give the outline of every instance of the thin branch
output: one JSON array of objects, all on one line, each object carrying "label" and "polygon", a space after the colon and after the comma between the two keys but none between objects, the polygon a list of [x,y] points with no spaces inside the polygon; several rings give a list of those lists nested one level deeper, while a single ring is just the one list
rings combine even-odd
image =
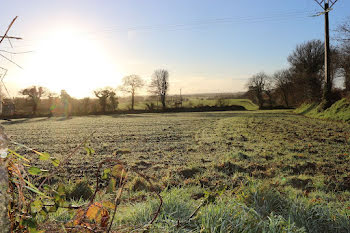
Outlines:
[{"label": "thin branch", "polygon": [[[106,159],[99,163],[98,170],[97,168],[96,175],[96,187],[94,192],[90,199],[90,201],[86,207],[84,211],[82,216],[78,219],[78,223],[75,225],[80,225],[85,217],[87,213],[88,210],[93,203],[97,194],[97,193],[99,190],[100,174],[102,166],[106,163],[111,163],[113,162],[117,164],[123,165],[123,162],[117,159],[113,159],[109,158],[110,159]],[[75,220],[78,215],[76,215],[73,220]]]},{"label": "thin branch", "polygon": [[7,37],[7,34],[10,29],[17,18],[19,16],[16,16],[12,21],[8,27],[8,28],[5,33],[3,37],[1,38],[0,43],[1,44],[3,40]]},{"label": "thin branch", "polygon": [[24,38],[19,37],[9,36],[0,36],[0,38],[11,39],[21,40]]},{"label": "thin branch", "polygon": [[148,226],[152,225],[157,218],[161,210],[161,208],[163,204],[163,200],[159,193],[156,190],[153,185],[151,181],[151,178],[135,170],[133,171],[136,173],[148,182],[151,188],[151,191],[155,193],[156,193],[157,196],[160,201],[160,203],[156,212],[154,216],[151,221],[147,224]]},{"label": "thin branch", "polygon": [[124,188],[124,187],[127,182],[125,182],[127,179],[127,171],[124,179],[123,177],[124,169],[122,170],[121,179],[120,177],[119,191],[115,199],[114,206],[114,208],[110,224],[108,229],[107,232],[108,233],[110,232],[113,224],[117,209],[118,206],[120,202],[120,199],[122,195]]},{"label": "thin branch", "polygon": [[62,168],[71,157],[72,156],[89,140],[93,135],[96,131],[93,131],[90,135],[86,137],[84,141],[83,141],[65,158],[63,160],[59,165],[59,166],[55,171],[45,178],[39,186],[39,190],[45,183],[45,182],[55,175],[59,168]]}]

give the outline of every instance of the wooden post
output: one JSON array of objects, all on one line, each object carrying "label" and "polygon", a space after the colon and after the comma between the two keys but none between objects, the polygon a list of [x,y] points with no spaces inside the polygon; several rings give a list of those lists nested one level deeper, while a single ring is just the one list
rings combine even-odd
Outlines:
[{"label": "wooden post", "polygon": [[330,54],[329,35],[329,4],[325,2],[325,8],[324,6],[325,12],[325,85],[323,93],[323,108],[326,109],[331,106],[331,91],[332,85],[330,75]]},{"label": "wooden post", "polygon": [[8,144],[8,140],[5,134],[2,126],[0,126],[0,231],[1,233],[5,233],[10,232],[10,226],[8,214],[8,205],[9,201],[8,190],[8,173],[6,160]]}]

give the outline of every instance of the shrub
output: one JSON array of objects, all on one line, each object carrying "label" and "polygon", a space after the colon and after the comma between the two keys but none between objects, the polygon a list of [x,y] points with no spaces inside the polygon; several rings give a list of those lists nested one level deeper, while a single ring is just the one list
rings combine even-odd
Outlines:
[{"label": "shrub", "polygon": [[74,187],[72,191],[69,194],[69,198],[72,199],[78,200],[81,198],[85,200],[89,199],[92,196],[93,192],[89,185],[87,181],[79,181]]}]

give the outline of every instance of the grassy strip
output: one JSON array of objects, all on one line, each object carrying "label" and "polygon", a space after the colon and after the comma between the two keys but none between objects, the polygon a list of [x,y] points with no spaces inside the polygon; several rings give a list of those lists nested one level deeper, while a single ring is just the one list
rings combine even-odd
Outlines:
[{"label": "grassy strip", "polygon": [[329,108],[324,111],[322,111],[318,104],[313,103],[309,104],[305,104],[301,105],[298,109],[295,110],[295,113],[301,114],[309,117],[323,119],[334,120],[341,121],[350,122],[350,100],[343,98],[335,103]]}]

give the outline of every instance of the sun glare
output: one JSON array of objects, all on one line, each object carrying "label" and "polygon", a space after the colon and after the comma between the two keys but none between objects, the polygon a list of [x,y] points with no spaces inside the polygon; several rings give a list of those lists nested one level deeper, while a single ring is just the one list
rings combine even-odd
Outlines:
[{"label": "sun glare", "polygon": [[78,33],[71,29],[55,29],[47,38],[40,41],[29,65],[27,65],[28,69],[24,72],[26,78],[25,82],[29,85],[35,84],[44,86],[57,93],[64,89],[73,96],[79,98],[93,95],[92,91],[97,88],[107,86],[116,87],[120,82],[122,75],[117,63],[111,54],[108,53],[109,48],[100,40],[96,37],[92,38],[87,36],[82,33]]}]

